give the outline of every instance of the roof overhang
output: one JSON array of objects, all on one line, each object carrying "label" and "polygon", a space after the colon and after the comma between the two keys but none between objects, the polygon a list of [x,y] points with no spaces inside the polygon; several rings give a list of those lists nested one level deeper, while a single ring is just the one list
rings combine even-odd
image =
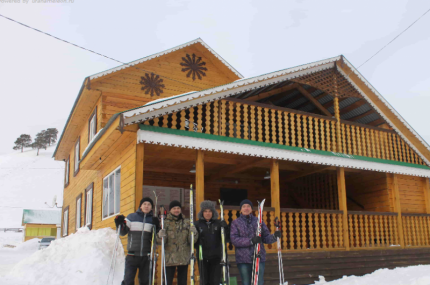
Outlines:
[{"label": "roof overhang", "polygon": [[309,149],[241,139],[225,137],[214,135],[144,125],[140,125],[140,129],[137,133],[137,143],[155,144],[181,148],[198,149],[207,151],[236,154],[238,155],[251,156],[273,159],[316,164],[350,168],[416,176],[423,177],[430,177],[430,168],[426,166],[388,160],[358,156],[348,155],[339,153]]}]

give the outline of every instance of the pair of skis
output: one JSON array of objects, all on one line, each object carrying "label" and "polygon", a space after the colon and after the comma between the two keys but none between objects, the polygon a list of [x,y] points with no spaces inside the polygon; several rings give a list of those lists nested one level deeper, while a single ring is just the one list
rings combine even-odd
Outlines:
[{"label": "pair of skis", "polygon": [[[255,245],[254,252],[253,270],[252,277],[252,285],[258,285],[259,274],[261,254],[261,244],[259,243]],[[279,275],[280,285],[282,285],[285,283],[284,278],[283,265],[282,258],[281,245],[280,238],[277,238],[278,259]],[[258,213],[257,236],[261,237],[262,227],[262,219],[263,209],[265,200],[264,198],[262,202],[258,202]],[[278,217],[276,217],[275,222],[276,231],[280,230],[280,223]]]},{"label": "pair of skis", "polygon": [[[156,252],[157,245],[156,240],[156,229],[155,224],[153,228],[152,242],[151,246],[149,270],[150,274],[150,280],[149,284],[155,285],[155,278],[157,259],[158,255]],[[161,269],[162,267],[161,278],[161,285],[163,285],[163,279],[165,280],[164,282],[166,283],[166,270],[164,241],[164,237],[162,237],[161,252],[161,260],[162,264]],[[160,208],[160,221],[161,229],[164,229],[164,222],[165,210],[163,205],[161,205]],[[156,200],[155,207],[155,211],[153,212],[157,213],[157,206],[158,196],[157,196],[155,191],[154,190],[155,202]]]}]

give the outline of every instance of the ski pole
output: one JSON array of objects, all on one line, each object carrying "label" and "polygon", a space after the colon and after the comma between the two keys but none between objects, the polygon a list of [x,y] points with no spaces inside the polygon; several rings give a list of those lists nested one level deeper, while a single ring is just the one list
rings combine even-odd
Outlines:
[{"label": "ski pole", "polygon": [[[191,247],[190,260],[190,279],[191,285],[193,285],[195,284],[194,275],[194,264],[195,260],[194,253],[194,235],[192,231],[191,234],[191,244],[190,249]],[[192,183],[190,186],[190,229],[194,224],[193,218],[194,216],[194,212],[193,214],[194,209],[193,190]]]},{"label": "ski pole", "polygon": [[[281,244],[280,238],[278,236],[277,240],[278,258],[279,275],[280,281],[280,285],[282,285],[285,283],[284,278],[283,263],[282,259]],[[277,231],[279,231],[280,227],[280,222],[277,216],[275,219],[276,232]]]},{"label": "ski pole", "polygon": [[115,241],[114,250],[112,254],[112,256],[109,270],[108,277],[106,284],[109,285],[110,273],[111,275],[112,267],[112,263],[113,265],[113,269],[112,284],[113,282],[115,272],[116,256],[117,253],[118,243],[119,240],[121,227],[123,225],[119,225],[118,227],[117,236]]}]

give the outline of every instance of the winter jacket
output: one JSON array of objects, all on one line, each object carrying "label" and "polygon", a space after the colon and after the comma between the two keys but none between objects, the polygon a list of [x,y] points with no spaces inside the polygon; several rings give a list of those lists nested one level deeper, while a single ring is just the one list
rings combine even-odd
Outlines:
[{"label": "winter jacket", "polygon": [[[197,229],[199,234],[198,241],[196,244],[197,251],[197,255],[199,255],[200,245],[202,245],[203,255],[203,259],[209,259],[222,258],[222,245],[220,220],[211,219],[208,223],[204,218],[199,219],[201,220],[196,221],[195,225]],[[229,241],[230,231],[229,227],[225,227],[225,233],[226,243]]]},{"label": "winter jacket", "polygon": [[[235,220],[231,223],[231,233],[230,235],[231,241],[235,248],[236,263],[253,263],[254,247],[251,242],[251,239],[256,235],[257,229],[258,220],[256,216],[250,215],[246,216],[241,214],[240,217]],[[270,233],[267,227],[263,221],[262,223],[261,234],[262,242],[268,244],[274,243],[277,239]],[[266,252],[263,244],[261,244],[261,262],[265,262],[266,258]]]},{"label": "winter jacket", "polygon": [[[166,266],[175,266],[188,265],[190,260],[191,249],[190,245],[191,241],[190,228],[190,220],[185,218],[181,213],[179,216],[173,216],[170,212],[166,218],[164,222],[164,228],[166,231],[167,236],[164,240],[165,246],[165,254]],[[194,243],[196,243],[198,239],[198,232],[194,236]],[[161,239],[157,237],[157,241],[161,243]]]},{"label": "winter jacket", "polygon": [[156,231],[160,230],[159,229],[159,222],[158,218],[153,217],[152,211],[145,215],[140,208],[134,213],[129,214],[125,220],[126,222],[126,227],[121,227],[120,234],[122,236],[128,235],[128,240],[127,247],[128,255],[141,256],[146,256],[151,250],[152,232],[153,234],[154,226]]}]

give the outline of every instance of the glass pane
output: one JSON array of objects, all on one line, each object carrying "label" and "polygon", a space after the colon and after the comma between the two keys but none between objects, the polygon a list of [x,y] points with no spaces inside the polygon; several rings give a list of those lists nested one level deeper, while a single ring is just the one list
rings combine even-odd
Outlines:
[{"label": "glass pane", "polygon": [[66,175],[65,173],[66,177],[66,184],[68,184],[69,180],[69,159],[66,164]]},{"label": "glass pane", "polygon": [[119,213],[120,211],[120,190],[121,174],[120,169],[115,172],[115,213]]},{"label": "glass pane", "polygon": [[81,199],[79,199],[77,200],[76,217],[76,228],[80,228],[81,227],[80,223],[81,225]]},{"label": "glass pane", "polygon": [[87,201],[86,210],[86,225],[89,225],[91,223],[92,207],[92,190],[91,190],[87,192],[87,196],[86,201]]},{"label": "glass pane", "polygon": [[68,211],[65,211],[64,214],[63,229],[63,235],[67,235],[68,223]]},{"label": "glass pane", "polygon": [[57,229],[55,228],[51,228],[50,235],[51,236],[57,236]]},{"label": "glass pane", "polygon": [[108,178],[106,178],[104,179],[103,188],[103,218],[107,217],[108,215],[108,182]]},{"label": "glass pane", "polygon": [[114,214],[114,175],[110,175],[109,178],[109,199],[109,212],[108,210],[109,216]]},{"label": "glass pane", "polygon": [[75,167],[74,165],[75,173],[78,169],[79,165],[79,143],[77,143],[75,149]]}]

